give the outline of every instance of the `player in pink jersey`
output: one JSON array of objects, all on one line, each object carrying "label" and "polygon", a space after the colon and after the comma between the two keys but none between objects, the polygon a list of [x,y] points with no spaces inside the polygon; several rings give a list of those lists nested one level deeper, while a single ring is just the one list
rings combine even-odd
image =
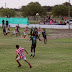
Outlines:
[{"label": "player in pink jersey", "polygon": [[10,33],[10,25],[9,25],[6,31],[6,35],[7,37],[8,35],[7,34]]},{"label": "player in pink jersey", "polygon": [[27,31],[29,31],[28,28],[27,26],[24,31],[24,35],[21,36],[25,38],[26,36]]},{"label": "player in pink jersey", "polygon": [[15,33],[17,38],[17,26],[16,26],[14,31],[12,35],[11,36],[15,35]]},{"label": "player in pink jersey", "polygon": [[[19,47],[19,45],[16,45],[17,50],[16,51],[16,60],[19,65],[18,67],[22,66],[21,65],[19,61],[19,60],[24,59],[26,63],[27,62],[29,64],[30,68],[32,68],[31,64],[27,61],[24,53],[22,52],[25,51],[28,55],[28,52],[23,48]],[[18,56],[19,54],[19,58]]]},{"label": "player in pink jersey", "polygon": [[39,26],[38,31],[38,36],[40,39],[40,34],[41,28]]}]

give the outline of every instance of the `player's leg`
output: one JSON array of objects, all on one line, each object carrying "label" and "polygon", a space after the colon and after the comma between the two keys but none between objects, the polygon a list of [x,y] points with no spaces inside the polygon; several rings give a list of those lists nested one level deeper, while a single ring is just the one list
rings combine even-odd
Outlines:
[{"label": "player's leg", "polygon": [[31,66],[29,67],[32,68],[31,64],[26,60],[26,57],[24,57],[25,62],[29,64],[27,65]]},{"label": "player's leg", "polygon": [[34,44],[34,53],[33,58],[35,56],[35,52],[36,44]]},{"label": "player's leg", "polygon": [[15,33],[12,33],[14,34],[11,34],[12,37]]},{"label": "player's leg", "polygon": [[3,29],[3,33],[6,38],[6,31],[7,30]]},{"label": "player's leg", "polygon": [[27,35],[24,35],[24,39],[26,36]]},{"label": "player's leg", "polygon": [[24,39],[26,37],[26,33],[24,31]]},{"label": "player's leg", "polygon": [[44,39],[44,45],[45,43],[45,37]]},{"label": "player's leg", "polygon": [[20,59],[20,58],[19,56],[16,60],[19,66],[18,67],[22,66],[21,65],[19,61]]},{"label": "player's leg", "polygon": [[19,37],[20,35],[20,31],[18,31]]},{"label": "player's leg", "polygon": [[16,36],[17,38],[17,34],[16,32]]},{"label": "player's leg", "polygon": [[31,45],[31,53],[30,58],[32,55],[33,45]]}]

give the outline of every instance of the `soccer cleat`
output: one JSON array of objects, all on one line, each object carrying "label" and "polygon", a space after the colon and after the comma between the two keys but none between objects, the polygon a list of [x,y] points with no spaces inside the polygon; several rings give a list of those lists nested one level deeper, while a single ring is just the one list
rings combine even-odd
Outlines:
[{"label": "soccer cleat", "polygon": [[21,67],[21,65],[17,66],[20,67]]},{"label": "soccer cleat", "polygon": [[33,58],[35,55],[34,53]]},{"label": "soccer cleat", "polygon": [[31,53],[30,58],[32,55]]},{"label": "soccer cleat", "polygon": [[31,64],[30,67],[31,68],[32,68]]}]

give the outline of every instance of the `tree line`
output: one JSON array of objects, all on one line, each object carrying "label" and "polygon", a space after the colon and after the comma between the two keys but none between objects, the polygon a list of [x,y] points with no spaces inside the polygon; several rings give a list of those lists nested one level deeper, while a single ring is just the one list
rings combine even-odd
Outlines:
[{"label": "tree line", "polygon": [[0,15],[3,17],[7,16],[8,17],[14,17],[18,14],[15,12],[21,12],[20,15],[24,17],[34,16],[35,17],[37,13],[39,16],[46,16],[50,11],[51,15],[55,16],[59,16],[57,17],[62,16],[68,16],[68,9],[70,4],[70,14],[72,18],[72,5],[70,3],[66,2],[60,5],[50,6],[42,6],[37,2],[30,2],[28,5],[24,6],[23,5],[20,9],[16,9],[2,8],[4,7],[0,8]]}]

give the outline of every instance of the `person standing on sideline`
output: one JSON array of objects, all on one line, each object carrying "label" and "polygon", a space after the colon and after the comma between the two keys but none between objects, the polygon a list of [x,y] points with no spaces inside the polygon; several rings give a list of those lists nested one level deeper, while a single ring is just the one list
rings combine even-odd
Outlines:
[{"label": "person standing on sideline", "polygon": [[7,28],[9,23],[7,19],[6,21],[6,26]]},{"label": "person standing on sideline", "polygon": [[47,42],[46,32],[44,28],[42,33],[44,40],[45,45]]},{"label": "person standing on sideline", "polygon": [[[25,61],[25,62],[29,64],[30,68],[32,68],[31,64],[26,60],[26,57],[23,51],[25,51],[28,55],[28,53],[24,48],[20,47],[18,46],[20,45],[16,45],[17,50],[16,51],[16,60],[19,65],[18,67],[22,66],[21,65],[19,61],[19,60],[24,59]],[[18,56],[19,54],[19,58]]]},{"label": "person standing on sideline", "polygon": [[4,22],[6,21],[2,20],[2,26],[6,23]]},{"label": "person standing on sideline", "polygon": [[2,26],[4,36],[6,37],[6,29],[4,28],[6,28],[4,23]]}]

